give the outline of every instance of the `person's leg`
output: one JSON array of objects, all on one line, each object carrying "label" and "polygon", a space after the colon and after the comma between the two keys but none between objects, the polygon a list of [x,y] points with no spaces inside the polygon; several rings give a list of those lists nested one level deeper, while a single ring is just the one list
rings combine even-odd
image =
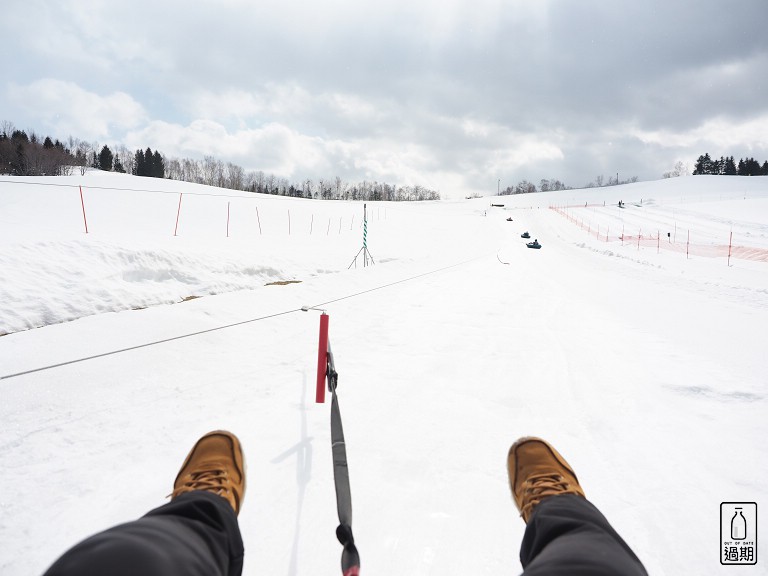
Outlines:
[{"label": "person's leg", "polygon": [[99,576],[105,574],[120,576],[142,575],[147,576],[240,576],[243,563],[243,545],[235,512],[225,499],[205,491],[197,491],[184,494],[135,521],[117,526],[88,538],[71,549],[50,567],[44,576]]},{"label": "person's leg", "polygon": [[637,557],[610,525],[603,515],[587,500],[575,474],[565,459],[548,443],[538,438],[522,438],[510,447],[507,465],[513,498],[527,526],[520,553],[525,576],[588,575],[646,575],[645,570]]},{"label": "person's leg", "polygon": [[606,575],[643,576],[647,574],[638,558],[593,504],[578,495],[561,495],[545,499],[535,507],[528,522],[520,551],[520,559],[526,576],[545,576],[568,575],[601,576]]},{"label": "person's leg", "polygon": [[45,576],[83,576],[109,573],[119,576],[189,575],[240,576],[243,562],[243,545],[237,519],[245,489],[245,470],[242,449],[236,436],[226,431],[215,431],[203,436],[190,451],[175,481],[171,502],[152,511],[136,521],[121,525],[95,535],[75,546],[51,566]]}]

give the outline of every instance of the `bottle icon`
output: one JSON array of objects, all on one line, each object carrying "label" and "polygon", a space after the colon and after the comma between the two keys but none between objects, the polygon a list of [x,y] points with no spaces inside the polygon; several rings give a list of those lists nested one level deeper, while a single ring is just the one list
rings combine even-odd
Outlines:
[{"label": "bottle icon", "polygon": [[746,520],[744,517],[740,507],[736,507],[734,515],[731,522],[731,538],[734,540],[742,540],[746,539]]}]

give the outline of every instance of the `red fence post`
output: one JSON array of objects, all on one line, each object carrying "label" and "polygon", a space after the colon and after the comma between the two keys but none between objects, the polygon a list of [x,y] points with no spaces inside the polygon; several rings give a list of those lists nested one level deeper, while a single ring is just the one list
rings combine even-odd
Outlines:
[{"label": "red fence post", "polygon": [[729,245],[728,256],[727,265],[730,266],[730,261],[732,245],[732,231],[731,229],[729,241]]},{"label": "red fence post", "polygon": [[177,215],[174,233],[174,236],[177,236],[177,232],[181,205],[183,193],[180,193],[179,200],[178,208],[177,211]]},{"label": "red fence post", "polygon": [[327,368],[328,331],[329,325],[329,316],[323,312],[320,317],[317,375],[316,390],[316,403],[324,403],[325,397],[325,380]]},{"label": "red fence post", "polygon": [[88,231],[87,222],[85,209],[84,206],[84,201],[83,197],[82,186],[79,187],[80,193],[81,203],[84,221],[85,228],[85,232],[87,235]]}]

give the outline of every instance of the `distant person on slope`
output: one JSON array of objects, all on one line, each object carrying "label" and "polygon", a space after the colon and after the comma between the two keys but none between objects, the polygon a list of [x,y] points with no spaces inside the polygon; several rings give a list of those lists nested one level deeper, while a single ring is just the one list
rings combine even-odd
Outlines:
[{"label": "distant person on slope", "polygon": [[[215,431],[202,436],[189,453],[174,483],[171,501],[135,521],[120,525],[90,537],[69,550],[50,567],[45,576],[217,576],[240,576],[242,572],[244,549],[237,518],[245,491],[245,471],[243,453],[238,438],[227,431]],[[515,502],[527,524],[520,554],[525,576],[552,575],[600,575],[647,576],[642,564],[598,510],[586,499],[573,471],[559,453],[546,442],[537,438],[522,438],[511,447],[508,456],[509,480]]]}]

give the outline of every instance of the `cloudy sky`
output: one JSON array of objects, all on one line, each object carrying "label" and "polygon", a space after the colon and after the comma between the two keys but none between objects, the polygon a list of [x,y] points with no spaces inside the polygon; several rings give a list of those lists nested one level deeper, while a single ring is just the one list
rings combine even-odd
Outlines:
[{"label": "cloudy sky", "polygon": [[698,154],[768,157],[768,1],[764,0],[577,0],[131,0],[4,0],[0,28],[5,47],[0,86],[0,121],[63,140],[70,136],[102,144],[158,149],[169,157],[217,158],[296,181],[340,176],[348,181],[372,180],[428,186],[451,198],[473,190],[488,193],[525,179],[557,178],[576,188],[600,175],[657,179],[680,159],[692,166]]}]

